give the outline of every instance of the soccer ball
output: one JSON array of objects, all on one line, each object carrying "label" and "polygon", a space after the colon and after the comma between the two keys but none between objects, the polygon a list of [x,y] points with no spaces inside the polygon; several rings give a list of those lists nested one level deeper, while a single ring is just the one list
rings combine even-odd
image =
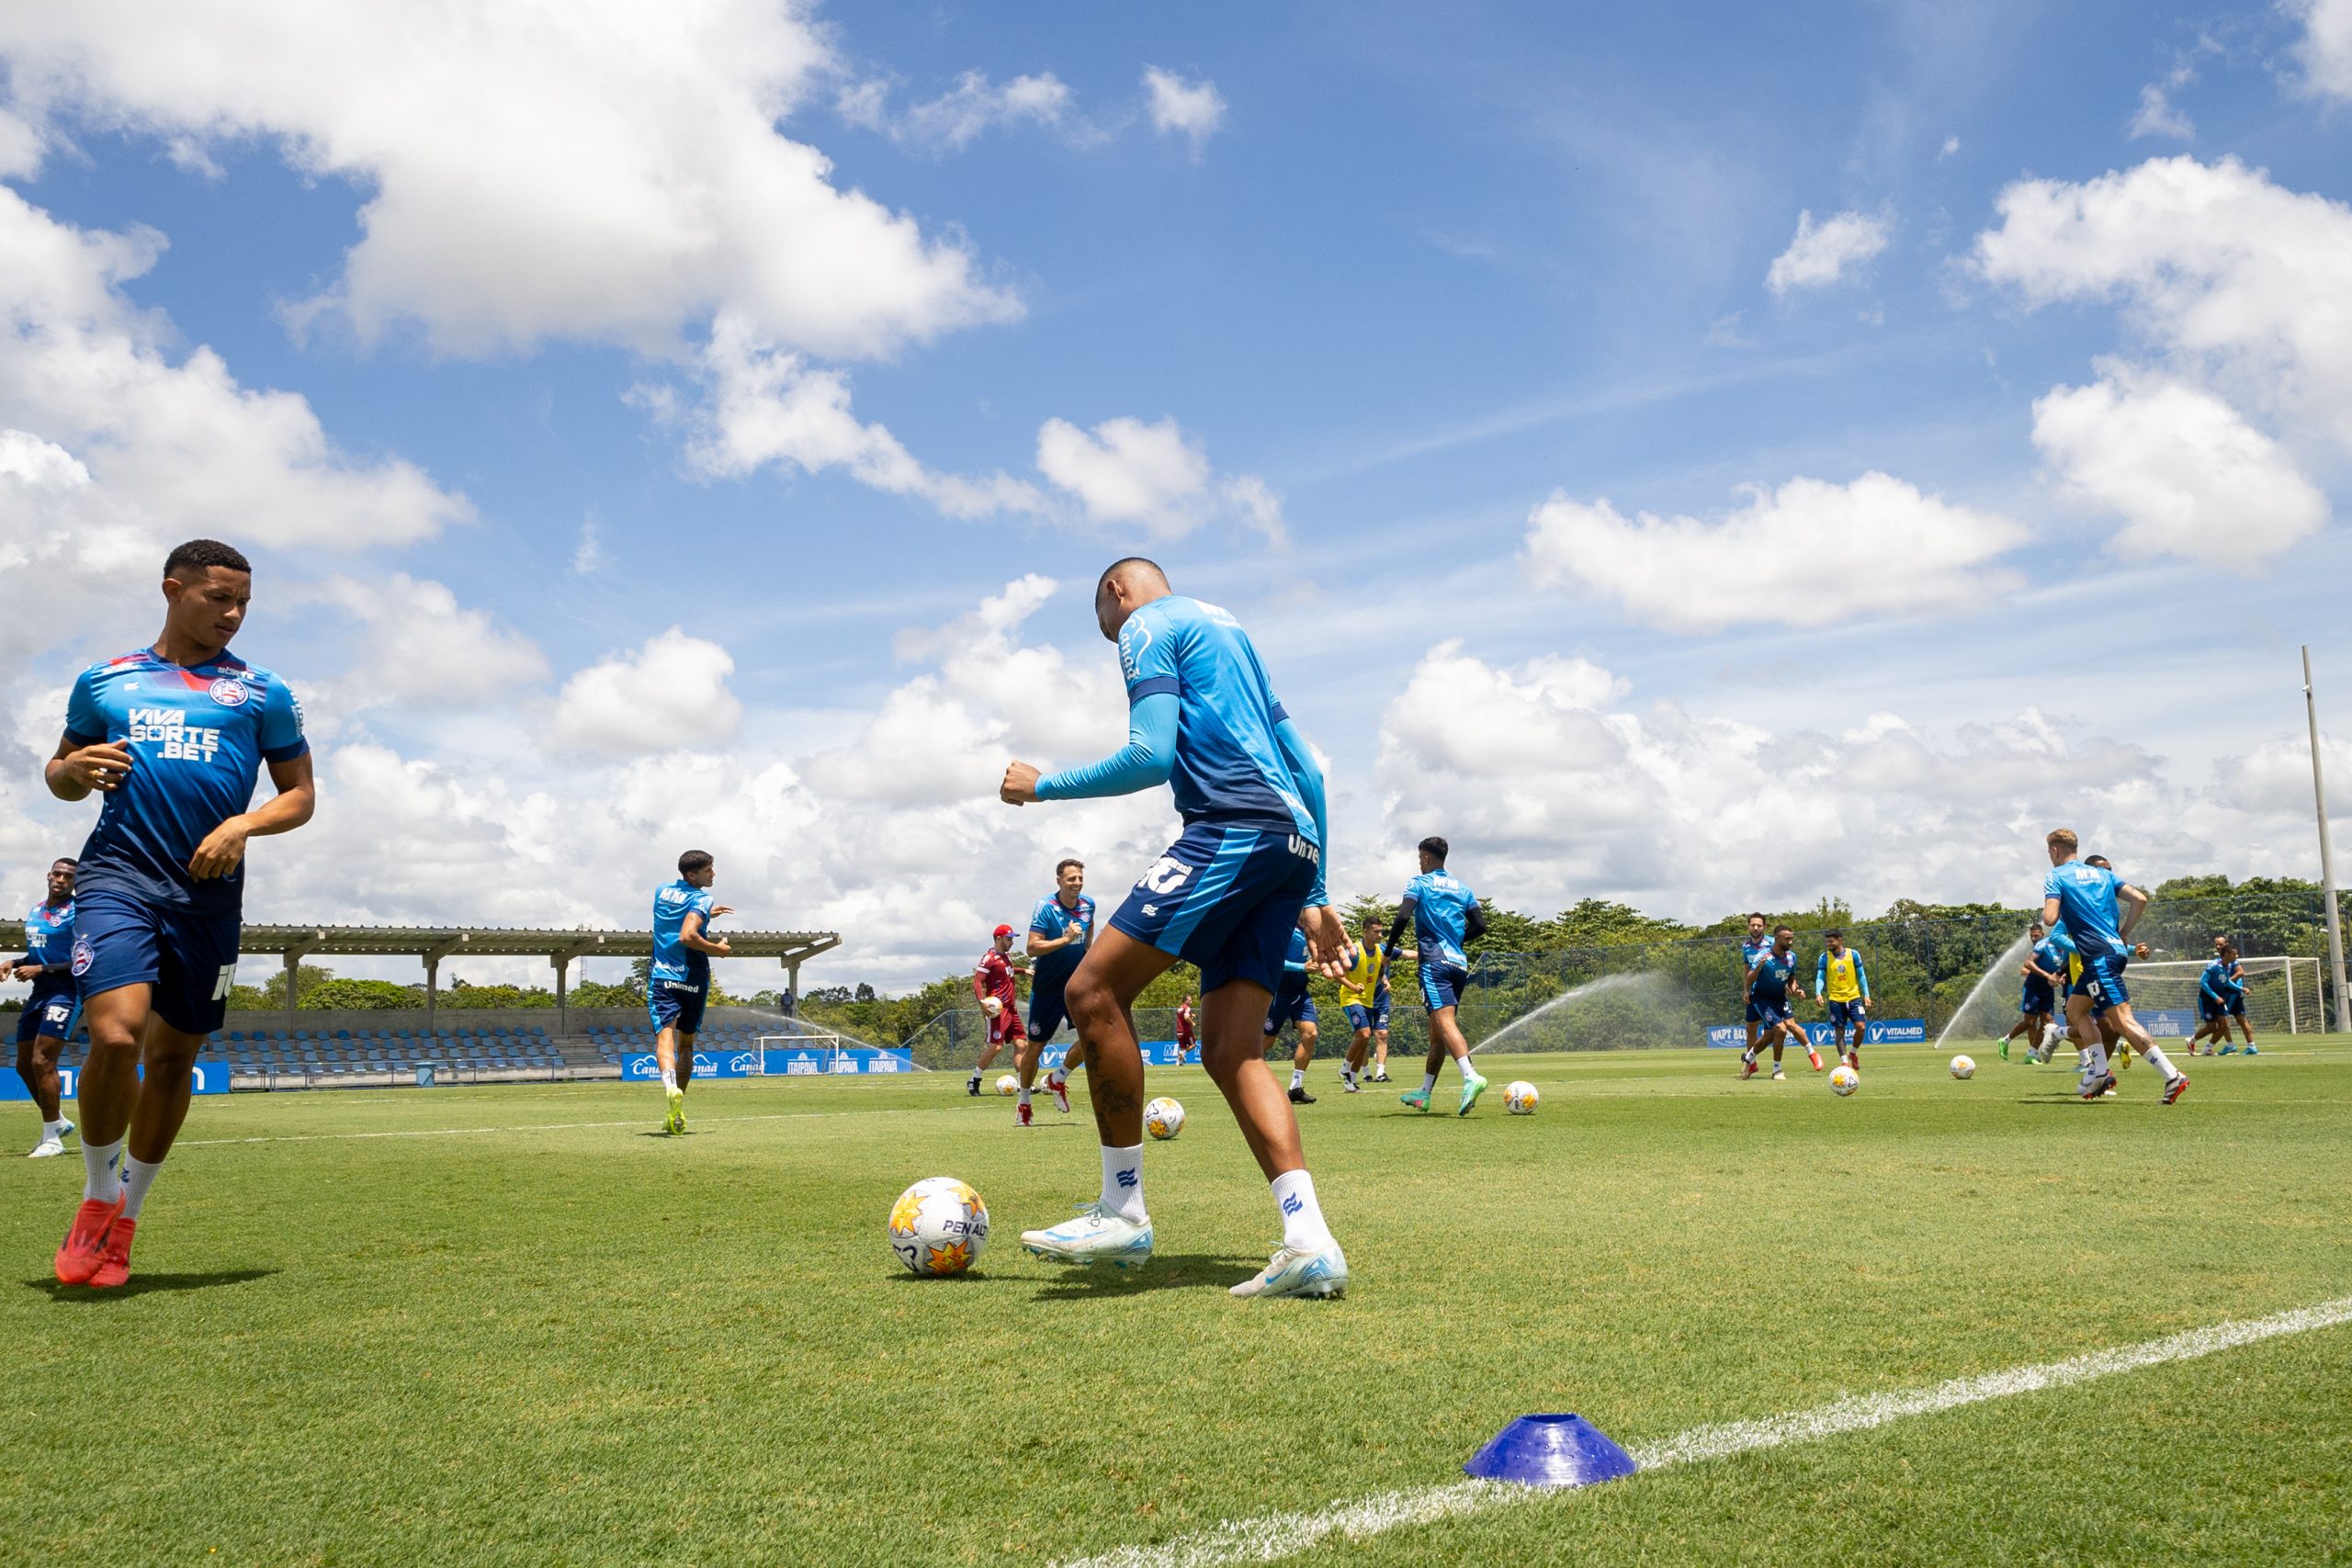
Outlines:
[{"label": "soccer ball", "polygon": [[1515,1080],[1508,1085],[1504,1092],[1504,1103],[1509,1113],[1516,1115],[1528,1115],[1534,1111],[1540,1100],[1539,1092],[1533,1084],[1521,1080]]},{"label": "soccer ball", "polygon": [[991,1019],[999,1017],[1003,1010],[1001,998],[992,996],[984,998],[981,1005],[986,1015]]},{"label": "soccer ball", "polygon": [[989,1235],[989,1217],[981,1195],[962,1180],[950,1177],[935,1177],[919,1181],[902,1192],[891,1209],[887,1235],[894,1254],[910,1272],[922,1277],[940,1277],[962,1273],[978,1261]]},{"label": "soccer ball", "polygon": [[999,1096],[1011,1097],[1017,1092],[1019,1086],[1018,1079],[1014,1075],[1008,1073],[1001,1076],[996,1081],[995,1087]]},{"label": "soccer ball", "polygon": [[1170,1097],[1158,1097],[1148,1102],[1144,1111],[1145,1128],[1154,1139],[1165,1141],[1178,1137],[1185,1125],[1186,1113],[1180,1102]]},{"label": "soccer ball", "polygon": [[1950,1071],[1954,1079],[1966,1080],[1973,1077],[1975,1068],[1975,1065],[1971,1057],[1965,1055],[1954,1055],[1950,1064]]},{"label": "soccer ball", "polygon": [[1851,1096],[1859,1088],[1860,1078],[1859,1073],[1849,1066],[1841,1065],[1831,1073],[1829,1082],[1834,1092],[1840,1097]]}]

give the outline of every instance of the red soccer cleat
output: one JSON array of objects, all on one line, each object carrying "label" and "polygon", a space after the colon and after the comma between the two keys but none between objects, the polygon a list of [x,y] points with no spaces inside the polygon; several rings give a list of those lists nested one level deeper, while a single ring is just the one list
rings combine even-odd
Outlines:
[{"label": "red soccer cleat", "polygon": [[1822,1071],[1822,1059],[1817,1048],[1809,1048],[1807,1054],[1810,1069],[1816,1072]]},{"label": "red soccer cleat", "polygon": [[115,1288],[125,1284],[130,1277],[130,1256],[137,1223],[127,1216],[116,1220],[107,1234],[101,1263],[86,1282],[93,1289]]},{"label": "red soccer cleat", "polygon": [[1739,1076],[1742,1081],[1754,1077],[1759,1069],[1758,1063],[1753,1059],[1746,1059],[1744,1063],[1743,1069]]},{"label": "red soccer cleat", "polygon": [[2082,1099],[2087,1101],[2095,1101],[2117,1086],[2117,1078],[2109,1072],[2083,1085],[2079,1092]]},{"label": "red soccer cleat", "polygon": [[87,1284],[104,1263],[107,1235],[112,1228],[124,1222],[121,1218],[128,1194],[120,1194],[111,1202],[87,1199],[81,1201],[68,1233],[54,1256],[55,1277],[62,1284],[75,1285]]},{"label": "red soccer cleat", "polygon": [[1024,1128],[1033,1125],[1033,1116],[1032,1106],[1025,1102],[1018,1105],[1016,1109],[1016,1116],[1017,1125]]},{"label": "red soccer cleat", "polygon": [[2162,1095],[2161,1103],[2166,1105],[2174,1103],[2186,1093],[2189,1086],[2188,1077],[2184,1073],[2176,1076],[2166,1087]]},{"label": "red soccer cleat", "polygon": [[1046,1078],[1045,1087],[1054,1099],[1059,1111],[1067,1114],[1070,1109],[1067,1089],[1067,1078],[1059,1073],[1055,1073]]}]

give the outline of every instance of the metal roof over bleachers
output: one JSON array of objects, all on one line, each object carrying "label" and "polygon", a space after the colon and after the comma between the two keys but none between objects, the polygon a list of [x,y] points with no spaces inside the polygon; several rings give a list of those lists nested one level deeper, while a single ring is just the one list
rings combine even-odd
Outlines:
[{"label": "metal roof over bleachers", "polygon": [[[594,955],[630,958],[651,954],[651,931],[447,926],[355,926],[289,924],[247,924],[243,928],[239,950],[245,954],[304,957],[322,955],[413,956],[430,962],[459,954],[477,956],[541,956],[552,962]],[[821,931],[729,931],[722,932],[736,958],[775,958],[787,967],[840,944],[839,933]],[[0,946],[23,947],[24,934],[21,920],[0,920]]]}]

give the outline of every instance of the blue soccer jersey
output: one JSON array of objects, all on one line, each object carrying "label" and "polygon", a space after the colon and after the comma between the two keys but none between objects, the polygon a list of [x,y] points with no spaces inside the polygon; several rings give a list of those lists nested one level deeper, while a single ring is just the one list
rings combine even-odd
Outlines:
[{"label": "blue soccer jersey", "polygon": [[2217,958],[2205,966],[2200,978],[2200,999],[2217,1008],[2226,1003],[2236,989],[2227,961]]},{"label": "blue soccer jersey", "polygon": [[1304,931],[1294,927],[1284,962],[1284,970],[1291,974],[1305,974],[1309,958],[1309,948]]},{"label": "blue soccer jersey", "polygon": [[1095,919],[1095,901],[1089,896],[1081,894],[1075,909],[1064,905],[1057,895],[1049,895],[1040,901],[1033,916],[1030,931],[1049,941],[1076,931],[1079,940],[1032,961],[1033,997],[1039,990],[1061,990],[1082,960],[1092,935]]},{"label": "blue soccer jersey", "polygon": [[1795,972],[1798,961],[1793,951],[1783,955],[1768,948],[1752,965],[1753,978],[1750,987],[1750,1000],[1775,1006],[1786,1006],[1789,983]]},{"label": "blue soccer jersey", "polygon": [[76,895],[119,891],[143,902],[189,908],[209,916],[235,916],[241,908],[243,865],[221,877],[197,882],[187,867],[201,841],[223,822],[249,808],[262,764],[290,761],[308,753],[300,705],[282,679],[224,652],[203,664],[185,668],[145,649],[86,669],[73,683],[64,736],[75,747],[111,741],[130,751],[134,762],[119,788],[105,795],[98,821],[81,853]]},{"label": "blue soccer jersey", "polygon": [[1424,966],[1437,963],[1459,969],[1469,966],[1464,946],[1468,913],[1477,904],[1475,893],[1442,869],[1418,875],[1408,884],[1402,898],[1414,905],[1416,939]]},{"label": "blue soccer jersey", "polygon": [[[74,902],[70,898],[62,905],[37,904],[24,919],[28,961],[46,967],[62,969],[70,966],[74,931]],[[33,981],[37,990],[51,979],[45,976]],[[70,976],[61,974],[56,979],[70,985]]]},{"label": "blue soccer jersey", "polygon": [[2072,945],[2064,939],[2062,931],[2052,931],[2032,948],[2033,961],[2043,970],[2054,977],[2056,983],[2063,984],[2066,978],[2066,966]]},{"label": "blue soccer jersey", "polygon": [[1740,950],[1740,960],[1742,976],[1754,969],[1757,963],[1772,947],[1772,938],[1769,935],[1761,937],[1751,937],[1743,941]]},{"label": "blue soccer jersey", "polygon": [[682,937],[685,917],[691,913],[702,916],[702,934],[707,941],[716,901],[708,889],[697,887],[682,877],[657,888],[653,903],[653,950],[649,977],[651,982],[676,981],[698,987],[707,984],[709,974],[709,954],[684,946]]},{"label": "blue soccer jersey", "polygon": [[2127,950],[2120,932],[2117,892],[2120,880],[2113,871],[2077,861],[2053,866],[2045,880],[2044,899],[2054,897],[2060,901],[2060,916],[2075,948],[2086,960],[2124,955]]}]

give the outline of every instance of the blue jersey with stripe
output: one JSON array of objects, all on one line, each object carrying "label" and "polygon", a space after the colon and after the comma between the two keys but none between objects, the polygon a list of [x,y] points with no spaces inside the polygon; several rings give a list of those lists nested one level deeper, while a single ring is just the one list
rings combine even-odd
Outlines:
[{"label": "blue jersey with stripe", "polygon": [[1091,897],[1081,894],[1075,908],[1063,905],[1057,893],[1042,898],[1032,917],[1031,932],[1051,941],[1075,930],[1079,940],[1032,961],[1033,996],[1036,990],[1060,991],[1083,958],[1091,937],[1095,918],[1095,902]]},{"label": "blue jersey with stripe", "polygon": [[690,913],[700,914],[704,924],[699,934],[709,941],[709,927],[716,901],[707,888],[700,888],[681,877],[656,889],[653,904],[653,948],[650,976],[652,981],[673,980],[699,986],[708,981],[710,955],[685,946],[682,939],[684,918]]},{"label": "blue jersey with stripe", "polygon": [[1761,937],[1751,937],[1743,941],[1740,950],[1741,971],[1743,977],[1756,967],[1757,961],[1772,947],[1772,938],[1769,935]]},{"label": "blue jersey with stripe", "polygon": [[1750,987],[1750,999],[1779,1005],[1786,1004],[1788,986],[1799,962],[1793,951],[1784,954],[1768,949],[1751,965],[1753,978]]},{"label": "blue jersey with stripe", "polygon": [[1306,968],[1309,956],[1309,948],[1304,930],[1294,928],[1291,933],[1283,966],[1287,972],[1303,974]]},{"label": "blue jersey with stripe", "polygon": [[2064,983],[2066,978],[2067,961],[2072,950],[2061,932],[2052,931],[2032,948],[2033,960],[2042,969],[2056,977],[2054,983]]},{"label": "blue jersey with stripe", "polygon": [[2224,1003],[2243,994],[2244,984],[2234,966],[2225,960],[2217,957],[2206,965],[2200,979],[2200,991],[2216,1001]]},{"label": "blue jersey with stripe", "polygon": [[2127,951],[2120,928],[2117,891],[2121,880],[2112,870],[2072,861],[2052,867],[2045,881],[2044,898],[2056,897],[2060,901],[2061,918],[2078,952],[2086,959],[2124,955]]},{"label": "blue jersey with stripe", "polygon": [[181,666],[145,649],[86,669],[73,683],[64,737],[75,748],[111,741],[130,751],[134,762],[119,786],[107,795],[76,871],[77,896],[120,891],[151,904],[187,908],[211,916],[235,916],[241,908],[243,864],[220,877],[197,882],[187,867],[198,846],[220,823],[249,809],[262,764],[290,761],[308,753],[300,710],[292,692],[278,676],[224,653],[196,666]]},{"label": "blue jersey with stripe", "polygon": [[1321,833],[1273,732],[1285,716],[1250,640],[1228,611],[1171,593],[1147,603],[1129,615],[1117,641],[1130,705],[1159,693],[1178,697],[1178,738],[1170,782],[1177,809],[1187,822],[1202,820],[1295,833],[1319,851]]},{"label": "blue jersey with stripe", "polygon": [[[70,897],[62,906],[43,902],[33,907],[24,919],[28,962],[49,967],[70,966],[74,928],[74,903]],[[34,980],[36,990],[52,982],[48,976]],[[70,976],[62,975],[55,977],[56,982],[71,984]]]},{"label": "blue jersey with stripe", "polygon": [[1477,903],[1475,893],[1442,868],[1418,875],[1408,884],[1402,897],[1415,905],[1416,941],[1424,964],[1437,963],[1461,969],[1469,966],[1464,946],[1468,911]]}]

